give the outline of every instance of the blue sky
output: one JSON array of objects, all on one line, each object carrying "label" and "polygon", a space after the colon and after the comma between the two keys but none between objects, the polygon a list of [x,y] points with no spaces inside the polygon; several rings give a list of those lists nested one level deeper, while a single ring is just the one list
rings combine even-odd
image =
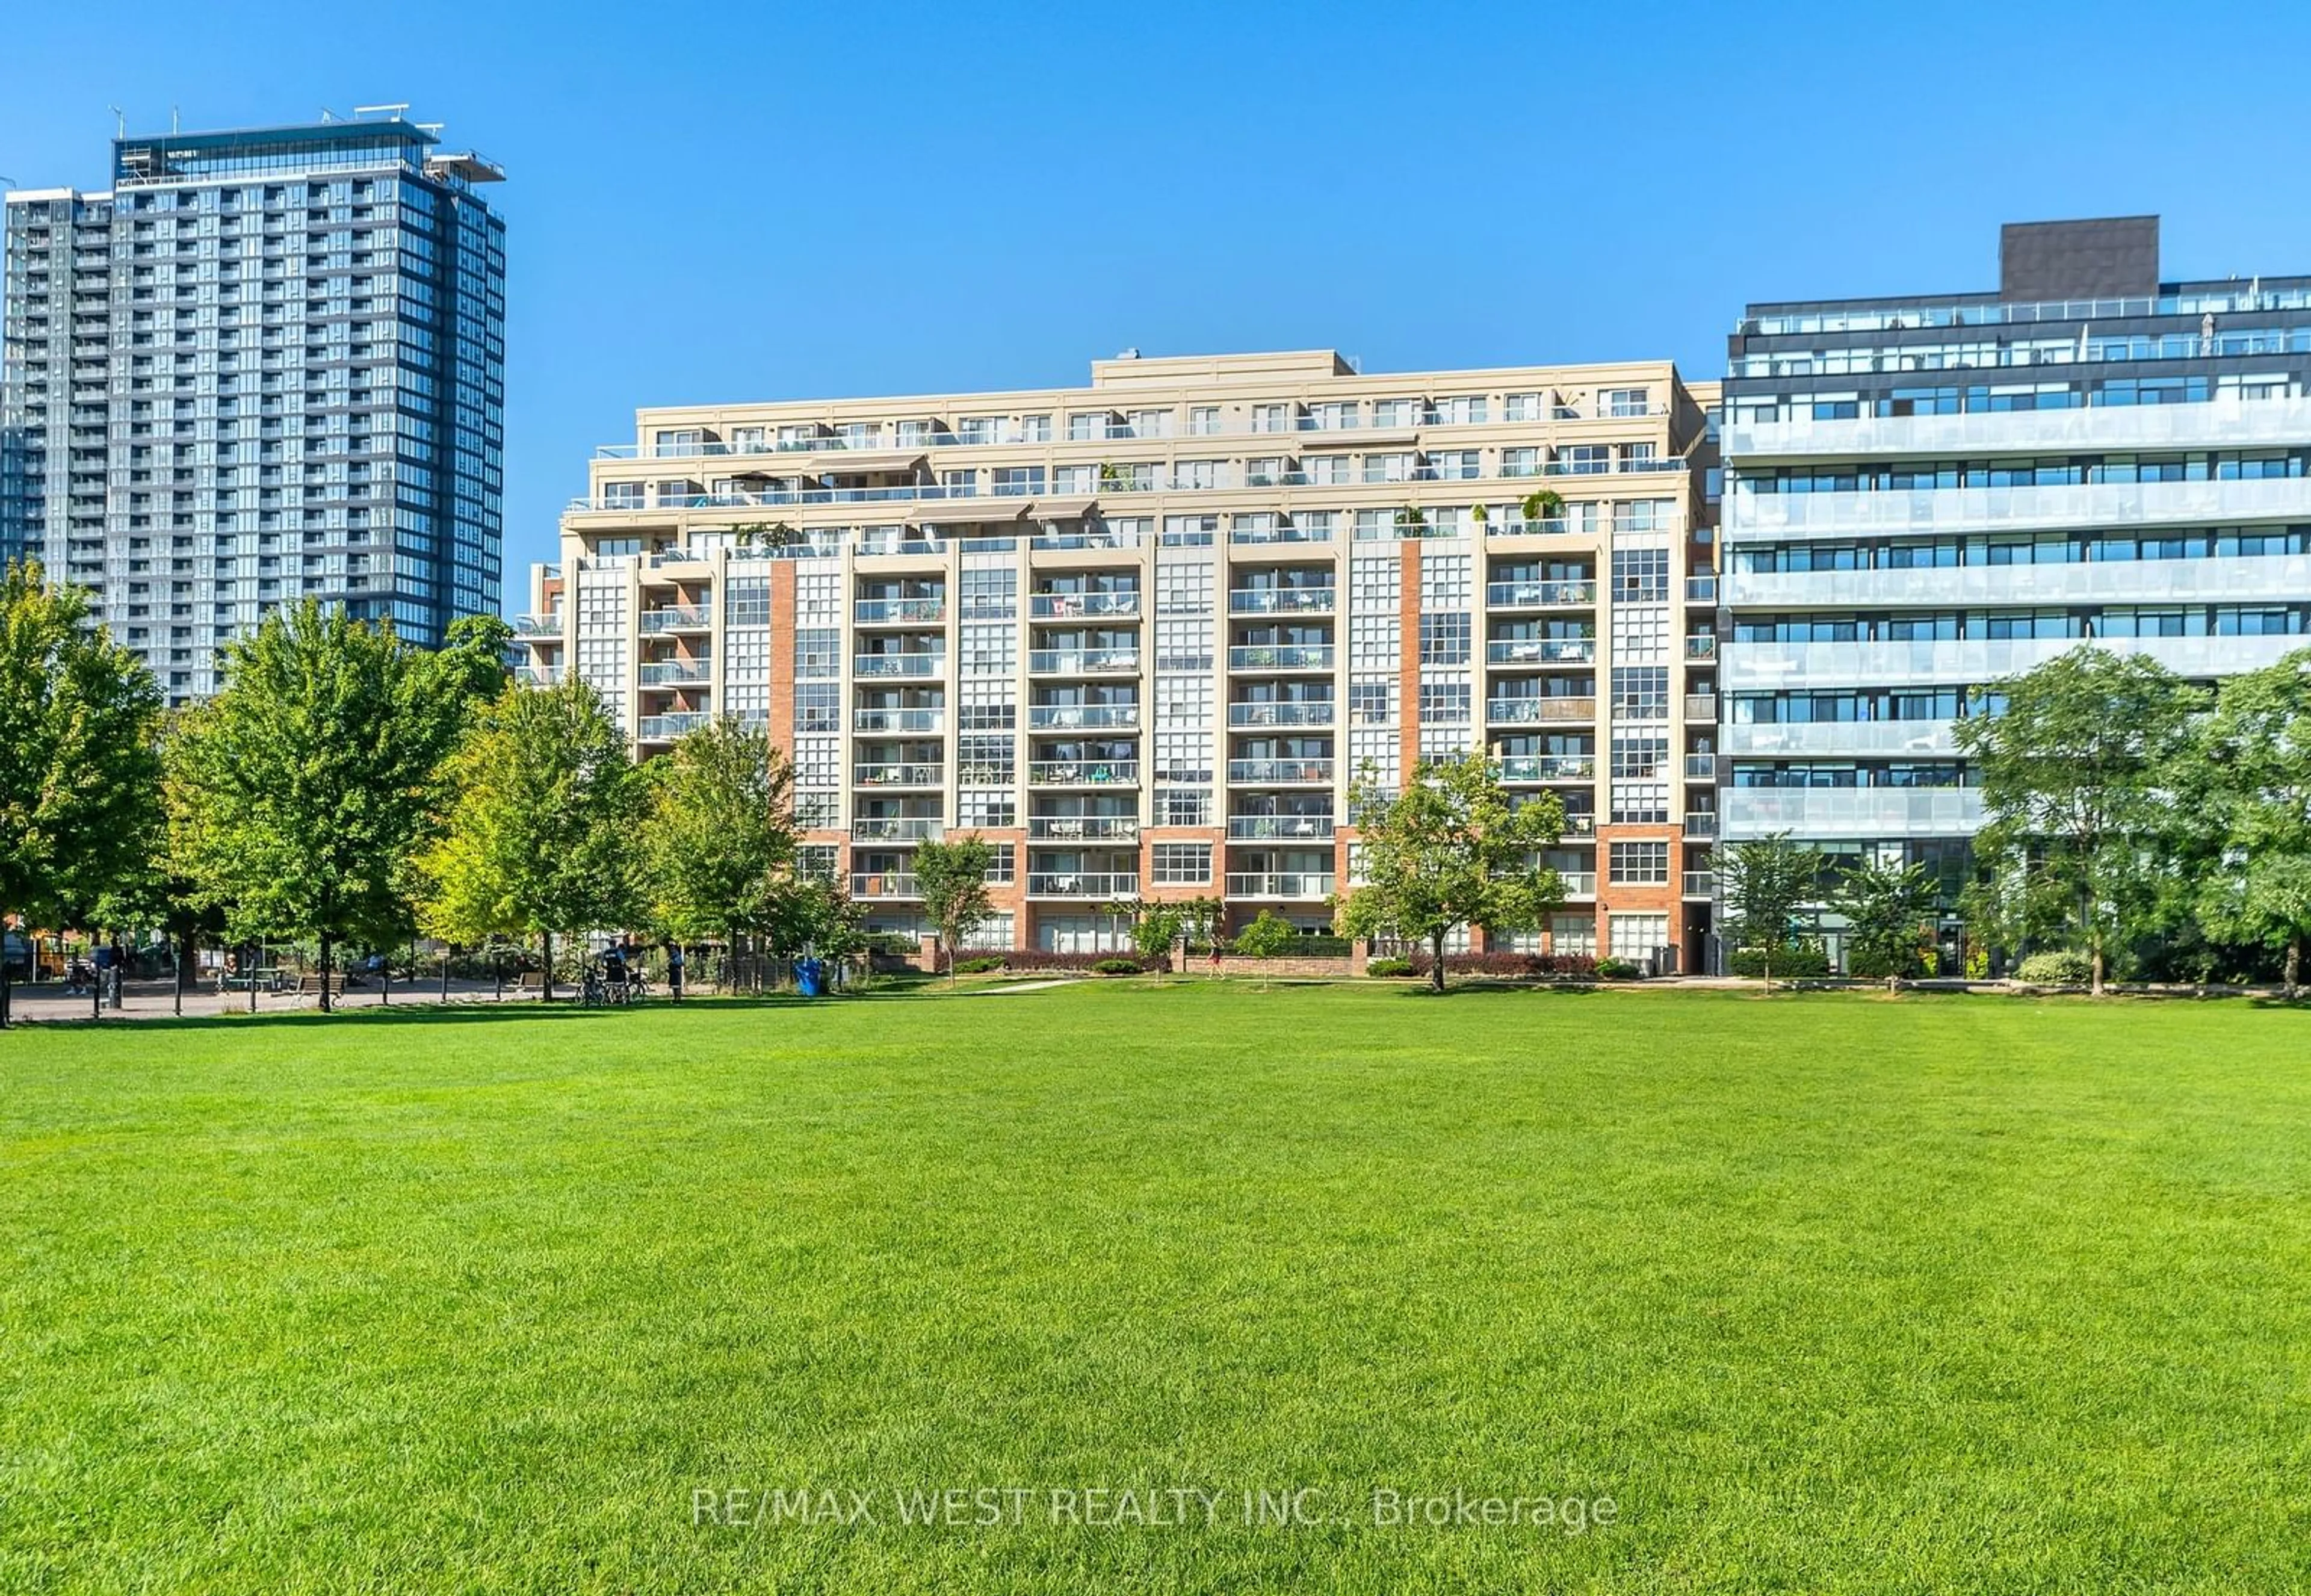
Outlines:
[{"label": "blue sky", "polygon": [[694,6],[407,0],[393,6],[126,3],[105,12],[99,48],[87,9],[26,2],[0,31],[0,172],[25,186],[103,184],[115,104],[135,130],[271,124],[395,100],[504,164],[510,247],[506,591],[515,606],[595,443],[630,437],[635,405],[1072,383],[1109,353],[1337,346],[1373,370],[1669,355],[1703,377],[1721,371],[1725,333],[1743,300],[1992,286],[2001,220],[2160,212],[2169,276],[2311,271],[2311,212],[2300,196],[2311,125],[2293,112],[2282,66],[2311,48],[2311,7],[2101,4],[1410,4],[913,5]]}]

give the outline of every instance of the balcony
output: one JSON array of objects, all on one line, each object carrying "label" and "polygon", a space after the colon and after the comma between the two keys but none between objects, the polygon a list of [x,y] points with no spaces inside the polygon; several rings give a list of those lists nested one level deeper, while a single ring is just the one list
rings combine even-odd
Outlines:
[{"label": "balcony", "polygon": [[1717,756],[1713,753],[1688,753],[1683,758],[1683,774],[1687,781],[1714,781],[1716,774]]},{"label": "balcony", "polygon": [[1714,722],[1717,720],[1718,702],[1716,694],[1705,693],[1690,693],[1683,695],[1683,718],[1689,722]]},{"label": "balcony", "polygon": [[512,619],[512,629],[516,637],[557,639],[563,635],[564,616],[559,613],[519,615]]},{"label": "balcony", "polygon": [[1028,838],[1038,841],[1136,841],[1139,833],[1139,821],[1133,815],[1029,815],[1026,825]]},{"label": "balcony", "polygon": [[1688,811],[1684,815],[1683,835],[1689,840],[1712,840],[1717,835],[1718,815],[1714,811]]},{"label": "balcony", "polygon": [[1714,574],[1688,576],[1685,583],[1686,602],[1690,605],[1714,606],[1718,601],[1719,578]]},{"label": "balcony", "polygon": [[1487,585],[1487,606],[1498,609],[1519,609],[1592,606],[1595,602],[1597,588],[1594,580],[1567,580],[1496,582]]},{"label": "balcony", "polygon": [[943,833],[942,821],[934,818],[910,816],[864,816],[854,819],[850,828],[850,835],[857,841],[910,842],[938,839]]},{"label": "balcony", "polygon": [[703,605],[666,607],[641,612],[638,629],[642,635],[711,630],[711,610]]},{"label": "balcony", "polygon": [[1038,620],[1132,617],[1138,615],[1140,595],[1136,591],[1096,591],[1033,594],[1030,599],[1030,616]]},{"label": "balcony", "polygon": [[1228,667],[1238,672],[1332,670],[1337,652],[1331,644],[1303,644],[1299,645],[1258,645],[1231,648],[1228,651]]},{"label": "balcony", "polygon": [[1596,718],[1596,699],[1592,696],[1562,696],[1558,697],[1530,697],[1488,700],[1485,708],[1488,725],[1577,724],[1593,723]]},{"label": "balcony", "polygon": [[1711,869],[1685,870],[1682,874],[1681,897],[1688,898],[1709,899],[1714,896],[1714,873]]},{"label": "balcony", "polygon": [[2025,453],[2132,452],[2173,449],[2232,449],[2311,442],[2311,398],[2240,399],[2189,404],[1862,418],[1838,421],[1796,420],[1735,424],[1725,429],[1725,457],[1748,462],[1875,456],[1906,458],[1943,454],[1977,457],[2009,451]]},{"label": "balcony", "polygon": [[1330,586],[1314,588],[1269,588],[1230,590],[1228,597],[1229,613],[1238,615],[1332,614],[1337,605],[1337,589]]},{"label": "balcony", "polygon": [[1138,785],[1139,768],[1137,761],[1050,760],[1030,762],[1028,778],[1031,787],[1129,787]]},{"label": "balcony", "polygon": [[[1731,642],[1725,650],[1723,676],[1726,687],[1751,690],[1862,685],[1875,686],[1977,685],[2020,674],[2089,643],[2079,637],[1816,643]],[[2092,646],[2110,652],[2143,654],[2179,675],[2197,678],[2228,676],[2271,665],[2304,641],[2301,636],[2279,635],[2107,638],[2093,640]]]},{"label": "balcony", "polygon": [[1494,762],[1499,780],[1507,782],[1534,782],[1565,781],[1592,781],[1595,776],[1595,755],[1517,755],[1504,756]]},{"label": "balcony", "polygon": [[1719,729],[1724,755],[1784,758],[1947,757],[1958,754],[1953,722],[1933,720],[1896,720],[1879,721],[1826,721],[1794,723],[1729,723]]},{"label": "balcony", "polygon": [[1730,838],[1754,838],[1785,830],[1803,841],[1970,835],[1981,826],[1984,814],[1979,788],[1768,789],[1738,788],[1725,789],[1725,834]]},{"label": "balcony", "polygon": [[1594,638],[1527,638],[1490,641],[1487,646],[1487,662],[1498,666],[1539,666],[1594,664],[1598,646]]},{"label": "balcony", "polygon": [[1228,705],[1228,723],[1231,728],[1300,727],[1330,727],[1333,723],[1336,705],[1332,700],[1313,701],[1232,702]]},{"label": "balcony", "polygon": [[852,731],[864,734],[936,734],[945,729],[945,711],[937,708],[911,708],[908,709],[860,709],[853,711]]},{"label": "balcony", "polygon": [[2012,605],[2158,604],[2267,600],[2272,595],[2311,592],[2311,554],[2125,561],[2100,561],[2013,566],[1976,565],[1816,572],[1734,572],[1727,578],[1729,604],[1752,608],[1953,608]]},{"label": "balcony", "polygon": [[1331,815],[1231,815],[1227,824],[1227,837],[1236,841],[1304,841],[1330,840],[1336,834],[1337,822]]},{"label": "balcony", "polygon": [[1071,676],[1137,673],[1138,667],[1138,650],[1135,648],[1098,648],[1077,650],[1040,650],[1030,651],[1030,675]]},{"label": "balcony", "polygon": [[661,715],[641,717],[638,724],[638,741],[645,743],[675,741],[707,725],[712,717],[703,712],[678,712]]},{"label": "balcony", "polygon": [[1083,729],[1137,728],[1139,705],[1132,703],[1057,704],[1028,706],[1028,724],[1031,729]]},{"label": "balcony", "polygon": [[1328,899],[1334,894],[1336,877],[1332,873],[1229,873],[1225,877],[1225,892],[1228,898],[1305,901]]},{"label": "balcony", "polygon": [[1565,895],[1568,900],[1593,900],[1596,894],[1597,876],[1595,871],[1557,871],[1557,876],[1563,885]]},{"label": "balcony", "polygon": [[2311,477],[2246,480],[1840,492],[1814,493],[1731,493],[1724,501],[1725,536],[1731,544],[1863,535],[2006,533],[2074,530],[2080,528],[2226,525],[2253,521],[2311,520]]},{"label": "balcony", "polygon": [[853,623],[862,625],[896,624],[935,625],[942,624],[946,618],[946,603],[943,597],[857,599],[853,606]]},{"label": "balcony", "polygon": [[708,659],[644,662],[638,667],[638,681],[644,687],[701,685],[709,685],[711,679],[711,661]]},{"label": "balcony", "polygon": [[1334,780],[1336,763],[1332,758],[1309,758],[1305,759],[1239,759],[1228,761],[1227,776],[1230,783],[1265,786],[1300,785],[1330,785]]},{"label": "balcony", "polygon": [[936,789],[944,786],[945,766],[940,763],[873,763],[854,766],[854,784],[862,787],[887,787]]},{"label": "balcony", "polygon": [[857,677],[931,677],[944,675],[946,655],[942,652],[892,652],[854,656],[853,675]]},{"label": "balcony", "polygon": [[565,674],[566,667],[560,664],[545,665],[528,664],[515,667],[513,677],[523,685],[536,688],[549,687],[559,683]]},{"label": "balcony", "polygon": [[866,901],[920,898],[916,879],[912,874],[892,872],[854,872],[850,878],[850,895],[857,900]]},{"label": "balcony", "polygon": [[1718,639],[1712,633],[1694,633],[1687,636],[1684,641],[1684,658],[1689,662],[1709,661],[1716,658]]},{"label": "balcony", "polygon": [[1031,873],[1027,879],[1026,895],[1032,898],[1108,902],[1136,897],[1138,890],[1138,874],[1117,874]]}]

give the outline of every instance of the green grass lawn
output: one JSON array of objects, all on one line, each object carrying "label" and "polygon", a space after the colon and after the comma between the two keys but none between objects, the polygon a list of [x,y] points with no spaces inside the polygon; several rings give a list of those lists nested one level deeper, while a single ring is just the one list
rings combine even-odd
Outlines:
[{"label": "green grass lawn", "polygon": [[[2249,1007],[1629,991],[1572,994],[1124,983],[980,999],[924,992],[806,1007],[699,1004],[617,1014],[484,1009],[17,1031],[0,1038],[0,1592],[2281,1592],[2311,1587],[2311,1015]],[[1371,1494],[1610,1499],[1605,1526],[1375,1525]],[[697,1492],[861,1492],[876,1522],[698,1523]],[[897,1502],[938,1488],[1016,1489],[994,1526],[903,1524]],[[1300,1492],[1301,1523],[1245,1522],[1243,1491]],[[1147,1524],[1113,1491],[1188,1524]]]}]

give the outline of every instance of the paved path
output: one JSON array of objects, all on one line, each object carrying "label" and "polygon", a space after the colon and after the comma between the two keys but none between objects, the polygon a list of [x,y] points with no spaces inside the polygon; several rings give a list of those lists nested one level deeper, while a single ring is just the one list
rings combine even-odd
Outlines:
[{"label": "paved path", "polygon": [[1007,995],[1044,990],[1077,984],[1077,981],[1071,978],[1061,978],[999,984],[956,994],[962,996]]},{"label": "paved path", "polygon": [[[34,987],[14,986],[11,991],[12,1016],[16,1021],[88,1022],[92,1015],[89,995],[67,996],[61,985],[48,983]],[[121,1009],[105,1009],[102,1017],[107,1022],[167,1017],[175,1013],[172,983],[165,980],[126,982]],[[228,1011],[247,1014],[250,999],[245,990],[219,995],[205,981],[185,990],[182,1010],[187,1016],[214,1016]],[[441,997],[439,978],[430,981],[396,982],[389,992],[391,1005],[438,1003]],[[318,997],[259,993],[257,1008],[259,1014],[318,1009]],[[449,984],[452,1001],[493,1002],[494,984],[489,981],[454,981]],[[374,985],[333,994],[333,1001],[345,1007],[371,1007],[388,1000]],[[528,1001],[508,983],[504,1001]]]}]

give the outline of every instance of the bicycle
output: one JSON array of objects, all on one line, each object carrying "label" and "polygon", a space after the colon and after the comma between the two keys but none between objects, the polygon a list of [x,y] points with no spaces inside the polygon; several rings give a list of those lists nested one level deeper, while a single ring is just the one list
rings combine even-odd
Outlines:
[{"label": "bicycle", "polygon": [[607,984],[598,972],[590,969],[582,973],[580,1000],[582,1006],[591,1007],[605,1007],[612,1000]]}]

